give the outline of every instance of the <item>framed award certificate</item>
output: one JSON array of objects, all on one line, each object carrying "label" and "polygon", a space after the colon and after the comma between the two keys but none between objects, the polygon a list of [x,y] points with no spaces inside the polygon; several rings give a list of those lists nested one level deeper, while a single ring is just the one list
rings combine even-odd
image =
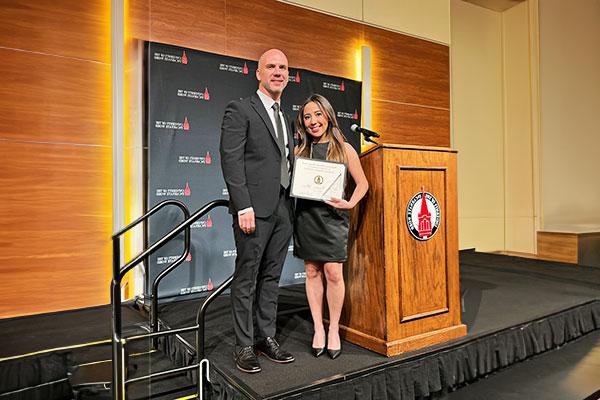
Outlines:
[{"label": "framed award certificate", "polygon": [[299,198],[321,201],[325,201],[334,198],[343,198],[346,175],[346,165],[342,163],[338,162],[297,157],[295,161],[291,186],[291,196]]}]

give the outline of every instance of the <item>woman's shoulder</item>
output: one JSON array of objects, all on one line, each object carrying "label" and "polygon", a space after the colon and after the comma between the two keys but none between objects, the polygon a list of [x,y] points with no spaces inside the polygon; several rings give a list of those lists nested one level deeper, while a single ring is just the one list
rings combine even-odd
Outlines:
[{"label": "woman's shoulder", "polygon": [[344,142],[344,148],[346,152],[347,155],[349,156],[353,155],[354,156],[358,156],[358,154],[352,145],[348,142]]}]

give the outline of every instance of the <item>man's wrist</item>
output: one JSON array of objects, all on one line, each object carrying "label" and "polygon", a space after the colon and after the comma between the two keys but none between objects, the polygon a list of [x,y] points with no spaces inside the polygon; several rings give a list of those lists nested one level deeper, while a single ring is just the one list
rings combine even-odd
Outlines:
[{"label": "man's wrist", "polygon": [[238,211],[238,216],[244,215],[245,214],[249,212],[253,212],[253,207],[249,207]]}]

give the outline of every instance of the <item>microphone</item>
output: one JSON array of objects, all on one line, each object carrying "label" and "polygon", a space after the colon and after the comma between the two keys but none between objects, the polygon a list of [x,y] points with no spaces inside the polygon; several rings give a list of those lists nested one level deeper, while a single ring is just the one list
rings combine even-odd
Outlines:
[{"label": "microphone", "polygon": [[373,131],[360,127],[356,124],[353,124],[350,128],[352,132],[358,133],[362,133],[365,137],[366,139],[371,137],[380,138],[379,134]]}]

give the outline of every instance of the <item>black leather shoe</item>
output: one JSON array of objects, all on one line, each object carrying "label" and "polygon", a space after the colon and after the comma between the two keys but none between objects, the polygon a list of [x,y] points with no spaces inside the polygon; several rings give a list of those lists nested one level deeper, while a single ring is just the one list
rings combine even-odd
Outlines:
[{"label": "black leather shoe", "polygon": [[294,356],[288,352],[282,349],[273,337],[268,337],[256,344],[254,347],[257,354],[262,354],[272,361],[280,363],[289,363],[295,360]]},{"label": "black leather shoe", "polygon": [[261,368],[258,359],[255,354],[252,346],[243,347],[238,353],[234,353],[234,360],[237,368],[242,371],[248,373],[257,373],[261,371]]},{"label": "black leather shoe", "polygon": [[340,349],[335,350],[329,349],[327,349],[327,351],[331,359],[335,359],[339,356],[341,355],[342,351],[341,347]]},{"label": "black leather shoe", "polygon": [[313,356],[317,358],[325,353],[325,348],[318,348],[312,347]]}]

